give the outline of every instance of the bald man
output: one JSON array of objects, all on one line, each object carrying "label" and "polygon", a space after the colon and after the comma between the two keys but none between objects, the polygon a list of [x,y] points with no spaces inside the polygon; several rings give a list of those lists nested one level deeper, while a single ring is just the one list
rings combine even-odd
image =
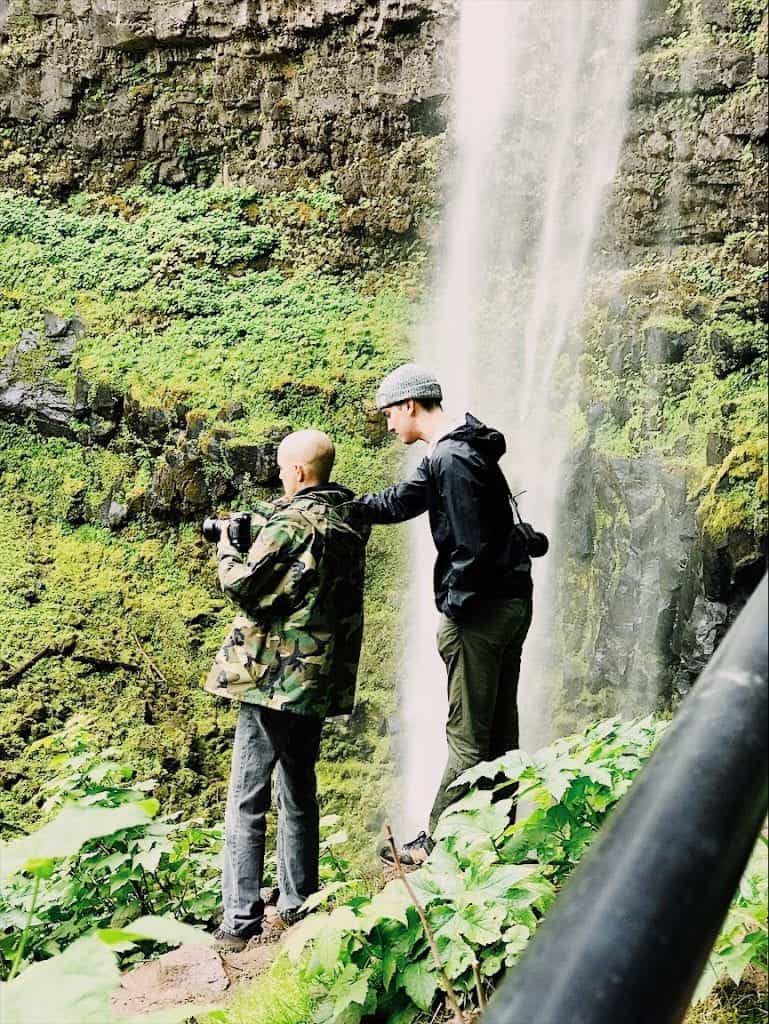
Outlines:
[{"label": "bald man", "polygon": [[[278,466],[285,497],[273,503],[259,503],[252,513],[252,546],[245,557],[232,545],[224,530],[217,549],[220,585],[239,610],[204,686],[210,693],[240,702],[225,819],[225,850],[223,874],[223,920],[214,937],[219,949],[240,950],[251,940],[275,939],[300,916],[303,903],[318,888],[319,816],[315,767],[325,718],[352,712],[363,629],[363,591],[365,548],[370,529],[362,522],[351,490],[330,481],[335,455],[332,439],[318,430],[304,430],[285,437],[278,450]],[[270,807],[272,774],[277,766],[279,897],[277,913],[266,926],[261,896],[267,813]]]}]

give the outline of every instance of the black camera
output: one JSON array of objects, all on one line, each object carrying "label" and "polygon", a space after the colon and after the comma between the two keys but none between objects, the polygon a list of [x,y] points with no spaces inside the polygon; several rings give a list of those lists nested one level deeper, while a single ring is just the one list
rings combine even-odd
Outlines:
[{"label": "black camera", "polygon": [[540,558],[547,554],[549,547],[549,540],[545,533],[537,531],[528,523],[522,521],[515,524],[514,528],[518,539],[530,558]]},{"label": "black camera", "polygon": [[224,533],[234,547],[240,552],[245,554],[249,551],[252,541],[251,516],[248,512],[233,512],[230,516],[220,519],[213,517],[206,518],[202,525],[202,535],[208,542],[217,543]]},{"label": "black camera", "polygon": [[523,520],[518,504],[516,499],[527,492],[523,491],[515,495],[507,491],[513,512],[513,531],[518,542],[529,558],[540,558],[547,554],[550,544],[547,535],[534,529],[531,525]]}]

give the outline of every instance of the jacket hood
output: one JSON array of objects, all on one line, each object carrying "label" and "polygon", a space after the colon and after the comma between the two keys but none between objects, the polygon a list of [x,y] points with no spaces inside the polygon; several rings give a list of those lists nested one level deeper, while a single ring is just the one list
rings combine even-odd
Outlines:
[{"label": "jacket hood", "polygon": [[343,485],[333,482],[305,487],[292,496],[291,501],[301,498],[309,498],[322,501],[333,506],[337,506],[350,501],[355,497],[354,492]]},{"label": "jacket hood", "polygon": [[370,534],[370,526],[355,498],[355,494],[351,489],[333,482],[306,488],[298,492],[289,499],[284,499],[285,505],[297,505],[308,512],[332,518],[357,534],[365,541]]},{"label": "jacket hood", "polygon": [[497,461],[506,453],[506,442],[503,434],[494,428],[488,427],[471,414],[467,412],[465,423],[454,429],[441,440],[451,439],[465,442],[487,458]]}]

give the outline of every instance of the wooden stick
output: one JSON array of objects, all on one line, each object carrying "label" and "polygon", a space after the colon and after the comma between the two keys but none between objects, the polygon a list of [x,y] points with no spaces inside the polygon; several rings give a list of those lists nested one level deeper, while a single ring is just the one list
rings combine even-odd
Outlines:
[{"label": "wooden stick", "polygon": [[168,681],[162,672],[149,656],[142,645],[138,637],[132,628],[128,627],[128,630],[137,648],[149,667],[151,671],[159,681],[166,683],[168,686]]},{"label": "wooden stick", "polygon": [[101,656],[82,654],[84,655],[75,654],[72,658],[73,661],[91,666],[97,669],[109,670],[116,669],[132,672],[136,672],[140,671],[140,666],[136,664]]},{"label": "wooden stick", "polygon": [[71,653],[74,649],[76,645],[76,640],[72,639],[59,646],[48,645],[30,657],[17,668],[13,670],[1,681],[1,685],[9,685],[14,683],[20,679],[26,672],[39,662],[47,658],[56,657],[63,657]]},{"label": "wooden stick", "polygon": [[483,989],[482,980],[477,959],[473,964],[473,971],[478,999],[479,1008],[482,1012],[487,1008],[487,1001]]},{"label": "wooden stick", "polygon": [[444,985],[447,1000],[454,1016],[454,1024],[464,1024],[464,1019],[455,994],[444,968],[433,932],[424,909],[410,883],[399,858],[391,826],[387,824],[386,829],[388,841],[391,848],[396,868],[400,877],[404,884],[421,920],[440,978]]}]

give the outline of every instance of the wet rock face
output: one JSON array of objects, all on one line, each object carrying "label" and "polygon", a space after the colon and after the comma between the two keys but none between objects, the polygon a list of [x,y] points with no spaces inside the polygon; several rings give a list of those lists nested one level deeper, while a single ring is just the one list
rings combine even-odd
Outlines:
[{"label": "wet rock face", "polygon": [[428,155],[445,129],[448,76],[445,53],[453,4],[432,0],[317,0],[289,5],[279,0],[172,0],[163,4],[136,0],[9,0],[0,21],[0,37],[11,44],[0,62],[0,115],[8,124],[17,164],[0,171],[0,183],[24,188],[31,175],[41,178],[52,191],[63,193],[85,186],[112,188],[134,181],[140,170],[166,185],[240,183],[273,188],[290,187],[331,171],[355,215],[346,216],[350,231],[366,228],[375,233],[405,234],[411,229],[417,199],[434,185]]},{"label": "wet rock face", "polygon": [[178,521],[210,513],[233,499],[246,478],[253,484],[271,488],[278,484],[277,443],[270,442],[258,443],[235,436],[231,428],[221,425],[209,428],[206,422],[188,414],[186,429],[172,431],[168,434],[162,454],[155,462],[151,483],[144,502],[145,512],[156,518]]},{"label": "wet rock face", "polygon": [[20,341],[7,355],[0,368],[0,417],[22,423],[31,423],[43,436],[56,436],[85,442],[106,443],[114,436],[122,417],[122,397],[105,385],[92,385],[77,371],[72,379],[75,386],[56,377],[56,371],[71,367],[78,340],[86,328],[80,318],[63,319],[53,314],[46,314],[44,330],[24,329]]},{"label": "wet rock face", "polygon": [[[565,544],[580,560],[564,608],[565,629],[577,652],[570,670],[568,658],[563,688],[568,701],[578,702],[585,686],[591,691],[613,695],[606,709],[637,713],[654,707],[657,700],[686,692],[701,672],[750,592],[733,561],[724,562],[720,588],[712,585],[714,553],[706,551],[696,519],[694,503],[687,500],[684,481],[653,456],[636,459],[605,458],[586,450],[577,464],[564,507],[569,510],[562,523]],[[578,578],[594,580],[598,603],[585,602]]]},{"label": "wet rock face", "polygon": [[701,0],[698,6],[696,31],[687,5],[662,0],[645,0],[639,34],[641,52],[633,82],[631,119],[611,203],[608,231],[622,248],[663,244],[720,242],[731,232],[751,229],[757,216],[766,214],[767,130],[767,90],[760,85],[767,73],[765,52],[749,44],[738,6],[729,0]]}]

